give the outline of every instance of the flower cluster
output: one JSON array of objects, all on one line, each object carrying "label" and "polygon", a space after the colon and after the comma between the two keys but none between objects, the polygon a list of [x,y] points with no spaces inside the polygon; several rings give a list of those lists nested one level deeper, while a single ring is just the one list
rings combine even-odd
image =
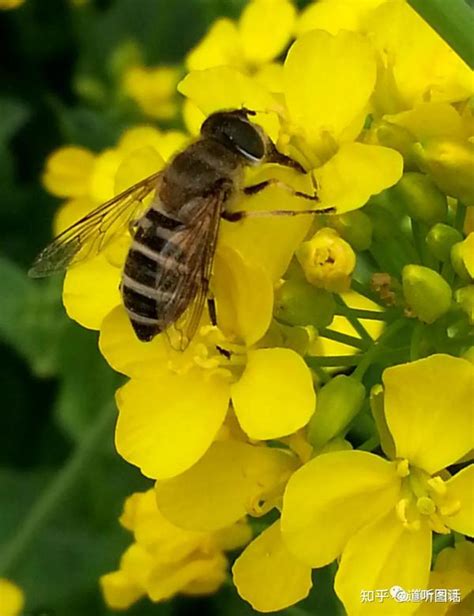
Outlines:
[{"label": "flower cluster", "polygon": [[[306,597],[312,588],[312,569],[339,562],[333,586],[348,614],[411,614],[421,606],[390,598],[377,604],[360,602],[361,589],[401,587],[423,589],[453,582],[456,571],[472,571],[472,566],[440,553],[430,579],[430,564],[439,539],[453,532],[449,550],[458,555],[469,552],[464,536],[474,536],[473,416],[474,376],[474,233],[472,75],[466,65],[403,0],[319,0],[298,15],[289,0],[251,0],[237,23],[219,19],[185,61],[189,72],[177,87],[186,100],[182,113],[190,133],[195,134],[202,119],[216,110],[245,107],[257,111],[255,118],[281,150],[302,164],[307,174],[269,164],[248,171],[248,185],[275,178],[298,191],[312,194],[316,185],[320,208],[334,208],[335,215],[248,218],[238,223],[222,221],[211,284],[217,307],[217,327],[206,316],[187,350],[178,353],[164,334],[147,344],[136,340],[117,291],[130,237],[128,233],[97,256],[66,273],[63,297],[67,313],[85,327],[100,330],[99,349],[112,367],[130,379],[118,392],[117,451],[156,483],[154,490],[130,497],[121,522],[134,533],[135,543],[124,553],[119,570],[101,578],[105,597],[112,607],[126,607],[146,593],[155,602],[179,593],[213,593],[226,577],[223,550],[246,546],[231,568],[237,592],[258,611],[280,611]],[[43,182],[52,193],[69,199],[56,217],[58,230],[124,188],[160,169],[191,137],[138,126],[126,132],[116,147],[97,155],[74,146],[61,149],[48,160]],[[276,184],[232,204],[236,210],[303,210],[309,202]],[[157,76],[139,69],[127,78],[129,91],[146,109]],[[467,572],[458,581],[465,600],[473,585]],[[252,538],[246,519],[261,518]]]}]

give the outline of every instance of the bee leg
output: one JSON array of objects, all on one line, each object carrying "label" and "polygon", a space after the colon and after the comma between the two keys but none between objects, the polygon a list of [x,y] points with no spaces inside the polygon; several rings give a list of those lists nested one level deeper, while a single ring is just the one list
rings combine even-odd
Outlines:
[{"label": "bee leg", "polygon": [[296,190],[287,184],[278,179],[274,178],[258,183],[254,185],[248,186],[243,189],[244,194],[249,195],[254,195],[271,185],[277,186],[295,196],[307,199],[313,201],[319,201],[317,193],[317,188],[314,182],[313,176],[311,176],[313,184],[314,190],[314,194],[309,194]]},{"label": "bee leg", "polygon": [[333,207],[317,210],[313,209],[305,210],[280,210],[258,211],[244,211],[228,212],[224,211],[221,215],[223,219],[232,222],[237,222],[245,218],[260,218],[278,216],[292,216],[314,214],[335,214],[337,210]]},{"label": "bee leg", "polygon": [[210,320],[212,325],[215,326],[217,325],[217,316],[216,311],[215,300],[212,296],[207,299],[209,318]]}]

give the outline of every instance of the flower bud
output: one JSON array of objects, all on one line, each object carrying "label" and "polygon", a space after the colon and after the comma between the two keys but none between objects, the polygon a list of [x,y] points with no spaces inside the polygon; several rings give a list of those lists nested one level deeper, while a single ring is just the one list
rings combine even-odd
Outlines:
[{"label": "flower bud", "polygon": [[406,128],[383,120],[375,130],[377,141],[380,145],[394,149],[401,153],[404,158],[405,165],[413,166],[414,163],[412,151],[414,144],[414,137]]},{"label": "flower bud", "polygon": [[372,222],[367,214],[359,210],[356,210],[336,216],[328,217],[327,223],[331,228],[335,229],[344,240],[348,242],[355,251],[361,251],[366,250],[370,247],[372,239],[372,231],[373,227]]},{"label": "flower bud", "polygon": [[414,149],[419,167],[429,174],[440,189],[446,194],[459,199],[468,205],[474,204],[474,144],[441,138],[434,138],[423,144],[419,143],[415,144]]},{"label": "flower bud", "polygon": [[451,262],[454,269],[458,276],[464,280],[474,279],[474,233],[470,233],[464,240],[452,246],[451,253]]},{"label": "flower bud", "polygon": [[404,267],[402,273],[402,279],[404,296],[407,303],[417,317],[422,321],[426,323],[432,323],[448,311],[451,305],[451,298],[452,294],[451,289],[447,282],[435,271],[426,267],[412,264]]},{"label": "flower bud", "polygon": [[316,232],[312,239],[302,243],[296,252],[296,256],[305,274],[307,280],[313,285],[330,291],[341,292],[348,290],[350,283],[350,277],[355,267],[356,259],[354,252],[349,243],[342,239],[334,229],[325,227]]},{"label": "flower bud", "polygon": [[446,220],[447,208],[447,200],[445,195],[438,189],[434,183],[426,174],[411,172],[405,173],[394,189],[395,193],[403,203],[408,214],[414,219],[430,224]]},{"label": "flower bud", "polygon": [[315,448],[319,449],[336,436],[343,432],[361,409],[365,398],[365,388],[359,381],[349,376],[338,375],[321,388],[318,393],[316,410],[310,421],[308,431],[308,440]]},{"label": "flower bud", "polygon": [[277,290],[275,298],[275,318],[287,325],[298,326],[312,325],[317,328],[327,327],[332,322],[336,308],[336,305],[332,294],[322,289],[318,289],[311,286],[305,280],[295,279],[289,279],[284,282],[281,287]]},{"label": "flower bud", "polygon": [[462,235],[459,231],[448,225],[442,223],[438,223],[431,228],[426,237],[426,242],[431,252],[436,258],[442,262],[445,262],[449,260],[452,246],[462,240]]},{"label": "flower bud", "polygon": [[474,323],[474,285],[469,285],[458,289],[455,293],[455,299],[462,309],[468,316],[471,323]]}]

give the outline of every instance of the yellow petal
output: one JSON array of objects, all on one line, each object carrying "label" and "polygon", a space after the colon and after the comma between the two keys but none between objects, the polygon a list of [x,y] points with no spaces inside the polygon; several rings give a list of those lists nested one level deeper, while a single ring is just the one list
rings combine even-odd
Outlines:
[{"label": "yellow petal", "polygon": [[90,181],[90,195],[93,201],[98,204],[103,203],[115,196],[115,182],[117,170],[123,159],[123,155],[116,149],[107,149],[97,156],[96,160]]},{"label": "yellow petal", "polygon": [[324,30],[332,34],[337,34],[340,30],[359,31],[363,27],[365,19],[371,10],[383,2],[384,0],[321,0],[311,4],[304,10],[300,16],[297,26],[297,30],[298,36],[315,29]]},{"label": "yellow petal", "polygon": [[155,366],[162,365],[166,369],[168,358],[167,349],[160,336],[147,343],[141,342],[136,336],[124,308],[120,305],[110,312],[103,321],[100,330],[99,347],[102,354],[113,369],[130,377],[141,376],[146,365],[151,364]]},{"label": "yellow petal", "polygon": [[470,69],[437,33],[404,1],[384,2],[374,11],[367,26],[371,33],[371,39],[387,65],[387,70],[392,71],[395,82],[405,108],[409,108],[420,102],[453,102],[466,99],[473,93],[474,83]]},{"label": "yellow petal", "polygon": [[241,16],[239,23],[240,37],[243,53],[249,63],[258,65],[273,60],[282,52],[288,43],[292,33],[296,11],[292,3],[287,0],[276,0],[264,1],[260,0],[249,3],[245,8]]},{"label": "yellow petal", "polygon": [[463,135],[463,126],[461,116],[453,106],[446,103],[426,103],[418,105],[412,109],[397,114],[384,116],[384,120],[390,123],[408,129],[418,142],[433,137],[439,137],[443,136],[462,139]]},{"label": "yellow petal", "polygon": [[376,68],[373,52],[368,41],[358,34],[344,31],[334,36],[321,30],[307,32],[295,42],[288,53],[285,65],[285,89],[287,105],[292,122],[296,123],[304,133],[309,143],[317,148],[326,137],[337,140],[345,129],[364,111],[375,85]]},{"label": "yellow petal", "polygon": [[298,561],[289,551],[282,540],[279,520],[265,530],[249,545],[235,562],[232,569],[234,583],[240,596],[251,604],[254,609],[263,612],[268,612],[281,610],[303,599],[309,594],[312,584],[310,567]]},{"label": "yellow petal", "polygon": [[228,383],[218,375],[205,374],[199,368],[182,375],[178,375],[168,372],[167,377],[139,379],[133,379],[117,392],[117,403],[120,410],[116,431],[116,445],[119,452],[127,461],[139,467],[146,476],[154,478],[163,478],[175,476],[190,467],[203,455],[210,445],[223,421],[228,407],[229,395]]},{"label": "yellow petal", "polygon": [[237,441],[229,440],[214,443],[203,457],[190,469],[177,477],[156,482],[156,491],[158,505],[163,514],[175,525],[193,530],[210,531],[229,526],[250,512],[261,515],[276,505],[275,497],[281,497],[285,480],[296,467],[296,459],[286,452],[275,448],[257,447]]},{"label": "yellow petal", "polygon": [[182,114],[183,112],[183,119],[186,127],[190,134],[195,136],[199,135],[201,126],[206,117],[204,113],[189,99],[185,99],[183,105]]},{"label": "yellow petal", "polygon": [[273,288],[272,281],[269,275],[262,267],[246,262],[238,252],[232,248],[221,245],[218,250],[214,264],[212,286],[216,300],[219,328],[229,337],[235,337],[245,342],[246,346],[251,346],[259,340],[266,332],[272,319],[273,303]]},{"label": "yellow petal", "polygon": [[273,349],[262,349],[249,352],[246,368],[240,380],[231,387],[232,402],[241,427],[252,439],[271,439],[291,434],[306,424],[314,411],[316,399],[310,370],[299,355],[291,349],[275,348]]},{"label": "yellow petal", "polygon": [[350,537],[360,528],[393,507],[400,489],[400,481],[394,465],[375,455],[359,451],[340,451],[323,454],[313,459],[296,472],[289,480],[284,498],[282,516],[282,532],[287,545],[296,556],[313,567],[323,566],[331,562],[341,553]]},{"label": "yellow petal", "polygon": [[87,193],[95,159],[94,154],[84,148],[73,146],[67,146],[57,150],[51,155],[47,159],[45,172],[42,179],[47,190],[53,194],[60,197],[75,197],[83,195]]},{"label": "yellow petal", "polygon": [[273,140],[277,138],[279,130],[279,121],[277,115],[271,111],[279,108],[278,104],[272,95],[265,88],[250,77],[229,66],[219,66],[200,71],[194,71],[187,75],[178,85],[178,91],[190,99],[206,115],[218,110],[245,107],[256,111],[257,115],[251,120],[263,127]]},{"label": "yellow petal", "polygon": [[151,600],[156,602],[168,599],[180,592],[185,592],[188,585],[192,589],[194,585],[202,584],[207,581],[212,581],[212,585],[208,589],[209,592],[214,592],[224,582],[226,575],[227,560],[220,552],[209,556],[204,555],[200,558],[198,556],[187,562],[167,563],[166,566],[159,567],[155,567],[150,576],[147,583],[147,591]]},{"label": "yellow petal", "polygon": [[[419,531],[411,531],[404,528],[394,513],[391,512],[359,530],[348,542],[344,549],[335,581],[335,589],[348,613],[354,616],[379,615],[384,616],[400,616],[413,613],[419,604],[412,601],[403,600],[403,591],[408,592],[414,589],[425,589],[428,583],[431,557],[431,531],[426,524]],[[373,601],[362,601],[363,590],[380,590],[384,593],[382,602],[377,596]],[[399,602],[391,595],[399,596]]]},{"label": "yellow petal", "polygon": [[451,516],[442,518],[449,527],[458,532],[474,538],[474,465],[471,465],[463,469],[447,481],[446,485],[450,500],[459,501],[460,505],[459,512]]},{"label": "yellow petal", "polygon": [[[170,131],[162,132],[150,126],[143,125],[130,129],[123,134],[120,140],[118,147],[121,153],[126,154],[130,154],[136,150],[149,146],[159,153],[163,159],[167,160],[175,153],[183,148],[189,138],[186,134],[179,131]],[[160,168],[163,164],[162,160],[159,162]]]},{"label": "yellow petal", "polygon": [[283,65],[273,62],[264,65],[253,75],[256,81],[269,91],[273,93],[282,93],[284,88],[283,83]]},{"label": "yellow petal", "polygon": [[128,609],[131,605],[137,601],[145,594],[143,589],[138,586],[122,571],[118,570],[101,576],[99,580],[105,602],[110,608],[120,610]]},{"label": "yellow petal", "polygon": [[97,256],[86,262],[80,264],[67,271],[64,282],[63,293],[63,302],[69,317],[89,329],[99,330],[104,317],[122,302],[119,290],[121,275],[120,269],[111,265],[103,252]]},{"label": "yellow petal", "polygon": [[389,368],[384,372],[383,379],[385,390],[384,408],[388,426],[395,442],[397,456],[408,459],[410,463],[422,468],[432,474],[455,462],[473,447],[474,406],[472,402],[474,398],[474,366],[466,360],[446,355],[438,354],[418,361]]},{"label": "yellow petal", "polygon": [[223,65],[242,66],[240,42],[238,32],[235,24],[229,19],[224,18],[215,21],[206,35],[192,51],[188,55],[186,59],[186,64],[189,70],[195,71]]},{"label": "yellow petal", "polygon": [[[392,149],[380,146],[357,143],[342,144],[338,152],[324,165],[314,172],[318,182],[321,207],[335,207],[339,215],[346,212],[362,207],[372,195],[376,195],[394,184],[401,178],[403,170],[403,158],[398,152]],[[378,170],[375,174],[374,169]]]},{"label": "yellow petal", "polygon": [[0,605],[2,609],[1,613],[3,616],[19,616],[24,606],[24,594],[20,588],[12,582],[4,578],[0,578]]},{"label": "yellow petal", "polygon": [[115,178],[115,194],[119,194],[130,187],[147,177],[157,172],[163,167],[164,163],[163,159],[155,149],[151,146],[145,146],[134,151],[128,156],[123,161],[118,167]]}]

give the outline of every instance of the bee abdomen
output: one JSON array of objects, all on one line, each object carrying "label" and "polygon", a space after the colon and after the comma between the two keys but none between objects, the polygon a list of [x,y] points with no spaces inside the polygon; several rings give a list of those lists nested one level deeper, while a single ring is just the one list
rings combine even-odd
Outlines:
[{"label": "bee abdomen", "polygon": [[187,274],[187,265],[183,261],[183,255],[179,246],[173,241],[176,230],[182,224],[167,217],[156,209],[152,207],[139,223],[137,232],[126,260],[121,287],[124,306],[137,336],[141,341],[148,341],[166,328],[169,320],[167,316],[172,306],[175,293],[180,277]]}]

